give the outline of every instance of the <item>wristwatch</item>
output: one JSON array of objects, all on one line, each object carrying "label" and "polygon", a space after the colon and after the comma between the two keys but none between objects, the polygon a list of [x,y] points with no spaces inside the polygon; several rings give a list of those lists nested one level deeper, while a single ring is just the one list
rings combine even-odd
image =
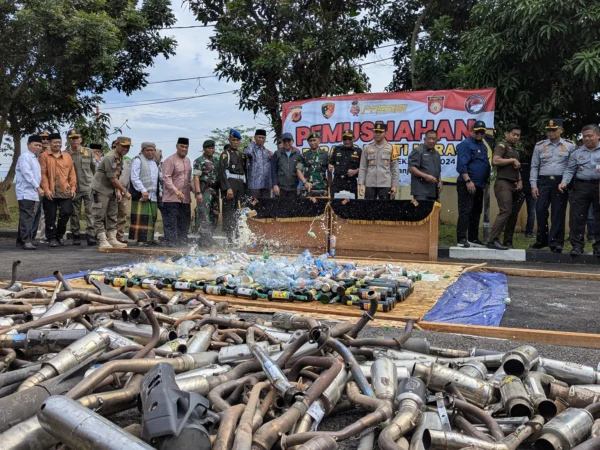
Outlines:
[{"label": "wristwatch", "polygon": [[465,183],[470,183],[471,181],[471,179],[467,179],[466,181],[465,179]]},{"label": "wristwatch", "polygon": [[198,195],[200,194],[200,192],[196,192],[193,194]]}]

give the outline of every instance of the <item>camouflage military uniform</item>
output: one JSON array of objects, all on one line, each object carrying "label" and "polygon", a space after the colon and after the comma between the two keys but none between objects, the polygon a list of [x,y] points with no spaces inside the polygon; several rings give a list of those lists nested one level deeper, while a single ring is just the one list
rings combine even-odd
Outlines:
[{"label": "camouflage military uniform", "polygon": [[297,165],[297,169],[301,170],[307,182],[312,183],[312,188],[310,193],[306,191],[306,189],[303,190],[303,195],[308,196],[327,196],[327,189],[326,176],[328,164],[328,152],[319,149],[316,151],[309,149],[304,151]]},{"label": "camouflage military uniform", "polygon": [[202,155],[193,162],[193,176],[200,176],[200,188],[202,196],[202,201],[197,203],[195,214],[195,225],[197,232],[206,235],[212,235],[218,223],[219,211],[219,200],[218,177],[217,169],[218,165],[218,157],[214,156],[210,158],[206,156]]}]

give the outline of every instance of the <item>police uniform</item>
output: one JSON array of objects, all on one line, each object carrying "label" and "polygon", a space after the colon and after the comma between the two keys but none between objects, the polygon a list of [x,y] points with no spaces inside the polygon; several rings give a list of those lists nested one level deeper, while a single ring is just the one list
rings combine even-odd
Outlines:
[{"label": "police uniform", "polygon": [[119,178],[123,169],[123,158],[116,154],[114,150],[105,155],[96,171],[94,178],[91,185],[93,202],[92,207],[92,220],[96,236],[106,233],[116,233],[118,212],[117,198],[115,189],[110,180],[112,178]]},{"label": "police uniform", "polygon": [[[92,204],[91,185],[95,172],[96,166],[94,161],[93,152],[90,148],[80,146],[80,150],[76,152],[71,150],[67,152],[72,158],[75,169],[77,180],[77,186],[76,195],[72,202],[73,206],[73,214],[70,219],[70,227],[73,241],[73,245],[80,245],[80,214],[82,203],[84,207],[87,239],[88,245],[95,245],[95,234],[92,219]],[[67,138],[80,137],[78,130],[69,130],[67,134]]]},{"label": "police uniform", "polygon": [[[570,242],[573,248],[572,255],[578,255],[582,253],[585,244],[584,233],[589,210],[591,205],[593,209],[595,223],[600,225],[600,143],[593,151],[584,146],[580,147],[571,153],[568,163],[561,182],[567,185],[572,182],[570,218]],[[596,226],[595,230],[594,255],[600,256],[600,227]]]},{"label": "police uniform", "polygon": [[[552,142],[548,139],[536,143],[532,157],[530,177],[531,189],[537,188],[539,193],[536,205],[536,214],[538,227],[536,242],[529,247],[538,249],[548,246],[554,251],[561,252],[564,244],[565,232],[565,219],[568,202],[568,194],[566,190],[562,193],[557,189],[563,179],[563,175],[567,167],[569,157],[576,145],[570,140],[561,138],[556,142]],[[549,121],[546,130],[556,130],[563,124],[563,120],[555,119]],[[551,207],[551,227],[548,231],[549,207]]]},{"label": "police uniform", "polygon": [[[333,147],[330,152],[328,164],[334,166],[334,171],[332,175],[333,180],[331,181],[330,188],[331,197],[333,198],[335,194],[341,191],[348,191],[357,195],[357,180],[358,174],[352,176],[348,175],[348,170],[358,170],[360,166],[360,162],[362,151],[355,143],[352,147],[346,147],[342,144]],[[343,137],[353,137],[352,130],[347,130],[343,132]]]},{"label": "police uniform", "polygon": [[[499,239],[503,231],[504,233],[504,245],[511,248],[513,243],[514,232],[520,210],[524,200],[524,196],[521,189],[517,189],[517,183],[521,180],[520,169],[515,169],[513,163],[501,166],[497,166],[497,177],[494,186],[494,191],[499,209],[499,213],[496,218],[490,231],[488,247],[493,246]],[[505,141],[499,143],[494,150],[493,155],[498,156],[502,159],[515,159],[520,162],[520,154],[514,145]]]},{"label": "police uniform", "polygon": [[[240,150],[236,150],[228,149],[222,153],[219,159],[218,172],[218,179],[222,197],[223,229],[227,236],[229,242],[232,242],[237,232],[238,219],[235,215],[239,209],[239,203],[246,194],[246,155]],[[241,139],[241,134],[235,130],[230,130],[230,137]],[[228,200],[227,195],[227,189],[233,190],[233,198]]]},{"label": "police uniform", "polygon": [[[127,219],[130,215],[130,207],[131,201],[125,197],[122,197],[121,201],[117,203],[118,210],[117,219],[117,232],[116,236],[118,241],[125,242],[125,230],[127,223]],[[124,188],[129,190],[131,182],[130,180],[132,159],[126,156],[123,159],[123,166],[119,181]]]},{"label": "police uniform", "polygon": [[[310,148],[304,150],[297,164],[297,168],[301,171],[306,181],[312,185],[310,193],[304,187],[303,196],[327,196],[327,179],[326,181],[328,162],[328,153],[318,148],[314,150]],[[321,138],[317,133],[311,133],[308,138],[309,140],[313,138]]]},{"label": "police uniform", "polygon": [[[392,146],[389,142],[385,141],[379,144],[374,141],[365,145],[361,155],[358,179],[358,186],[366,186],[365,193],[365,199],[372,200],[377,199],[386,200],[390,200],[390,189],[399,185],[399,168],[398,164],[399,152],[394,150]],[[386,126],[381,123],[377,123],[374,128],[374,131],[386,131]]]},{"label": "police uniform", "polygon": [[[218,222],[219,212],[219,198],[218,169],[219,158],[216,156],[209,157],[203,154],[193,162],[193,177],[199,177],[200,192],[195,193],[202,195],[202,200],[197,202],[195,214],[195,226],[197,231],[206,239],[210,239],[216,228]],[[214,146],[214,141],[204,141],[203,148]]]}]

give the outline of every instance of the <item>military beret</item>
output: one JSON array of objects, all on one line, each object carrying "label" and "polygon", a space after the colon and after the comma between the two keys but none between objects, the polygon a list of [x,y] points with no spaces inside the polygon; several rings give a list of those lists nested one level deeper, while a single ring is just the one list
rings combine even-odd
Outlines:
[{"label": "military beret", "polygon": [[320,137],[319,133],[313,132],[311,133],[310,133],[307,139],[309,140],[314,138],[319,139],[320,139]]},{"label": "military beret", "polygon": [[385,132],[387,129],[387,125],[382,122],[378,122],[375,124],[374,131],[381,131]]},{"label": "military beret", "polygon": [[119,136],[113,143],[113,144],[117,143],[123,146],[131,146],[131,139],[128,137],[123,136]]},{"label": "military beret", "polygon": [[28,137],[28,141],[27,142],[28,144],[36,142],[41,144],[42,143],[42,139],[41,136],[37,135],[32,135]]},{"label": "military beret", "polygon": [[554,130],[559,129],[557,128],[562,127],[564,122],[563,119],[550,119],[547,123],[545,127],[545,129],[549,129]]},{"label": "military beret", "polygon": [[266,130],[262,129],[257,129],[255,132],[255,136],[265,136],[267,135]]},{"label": "military beret", "polygon": [[349,130],[347,130],[343,131],[342,137],[353,137],[354,135],[352,131],[352,130],[347,129]]},{"label": "military beret", "polygon": [[215,147],[215,141],[213,140],[207,140],[203,142],[203,148],[211,147]]},{"label": "military beret", "polygon": [[50,133],[48,137],[49,140],[53,140],[57,139],[61,140],[62,139],[60,134],[58,133]]},{"label": "military beret", "polygon": [[67,131],[66,136],[68,138],[74,138],[81,137],[81,135],[78,130],[74,129],[71,129]]},{"label": "military beret", "polygon": [[240,132],[234,129],[231,129],[229,134],[229,138],[230,137],[236,138],[241,140],[242,138],[242,136]]},{"label": "military beret", "polygon": [[177,144],[188,145],[189,145],[189,138],[181,137],[179,138],[178,139]]}]

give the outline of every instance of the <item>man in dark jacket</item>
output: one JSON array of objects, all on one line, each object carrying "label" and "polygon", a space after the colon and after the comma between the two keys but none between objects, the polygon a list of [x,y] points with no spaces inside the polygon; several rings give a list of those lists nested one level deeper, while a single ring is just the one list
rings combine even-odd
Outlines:
[{"label": "man in dark jacket", "polygon": [[293,136],[289,133],[284,133],[281,137],[282,144],[281,148],[276,151],[272,159],[272,169],[273,191],[278,198],[297,197],[300,193],[298,186],[297,166],[301,157],[300,151],[292,145],[293,141]]},{"label": "man in dark jacket", "polygon": [[471,131],[471,136],[458,145],[457,171],[459,175],[457,179],[457,189],[459,216],[457,226],[457,246],[466,248],[470,247],[470,242],[483,247],[483,243],[478,238],[480,217],[483,209],[484,193],[490,177],[490,166],[487,147],[483,141],[486,130],[486,124],[482,121],[476,121]]}]

